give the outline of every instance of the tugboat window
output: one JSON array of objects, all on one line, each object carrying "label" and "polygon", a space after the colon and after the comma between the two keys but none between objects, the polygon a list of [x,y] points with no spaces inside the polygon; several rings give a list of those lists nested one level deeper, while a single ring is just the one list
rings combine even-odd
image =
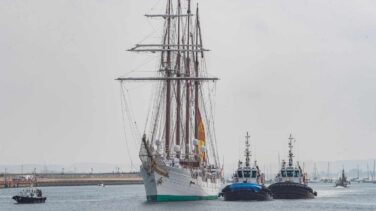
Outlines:
[{"label": "tugboat window", "polygon": [[295,177],[299,177],[300,175],[298,170],[296,170],[295,173],[294,177],[295,175]]},{"label": "tugboat window", "polygon": [[293,177],[293,171],[287,171],[287,176],[289,177]]},{"label": "tugboat window", "polygon": [[281,171],[281,173],[282,177],[286,177],[286,171]]},{"label": "tugboat window", "polygon": [[250,171],[244,171],[244,176],[245,178],[249,178],[250,176]]},{"label": "tugboat window", "polygon": [[256,178],[257,175],[257,171],[252,171],[252,178]]},{"label": "tugboat window", "polygon": [[238,171],[238,177],[241,178],[243,177],[243,175],[242,171]]}]

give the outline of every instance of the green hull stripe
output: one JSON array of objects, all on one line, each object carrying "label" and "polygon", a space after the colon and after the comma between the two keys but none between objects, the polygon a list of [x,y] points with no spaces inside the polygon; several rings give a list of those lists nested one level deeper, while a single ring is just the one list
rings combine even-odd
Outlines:
[{"label": "green hull stripe", "polygon": [[218,198],[218,196],[217,195],[205,196],[188,196],[170,195],[149,195],[151,196],[147,196],[147,200],[153,202],[158,202],[177,201],[186,201],[203,200],[213,200]]}]

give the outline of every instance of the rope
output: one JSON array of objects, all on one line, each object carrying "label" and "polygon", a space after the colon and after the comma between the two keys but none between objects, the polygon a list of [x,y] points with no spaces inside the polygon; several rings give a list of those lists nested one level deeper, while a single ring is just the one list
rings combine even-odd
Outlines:
[{"label": "rope", "polygon": [[131,170],[134,170],[132,169],[133,167],[133,162],[132,158],[130,154],[128,140],[127,142],[127,137],[125,136],[127,136],[125,125],[126,127],[125,119],[126,117],[125,116],[124,107],[123,90],[121,82],[120,85],[121,93],[120,91],[121,103],[121,108],[122,116],[123,128],[123,132],[126,145],[126,148],[129,159],[131,163]]},{"label": "rope", "polygon": [[125,114],[128,114],[129,118],[127,118],[129,122],[130,131],[133,137],[133,141],[134,141],[136,147],[139,147],[138,142],[136,141],[138,137],[137,136],[137,124],[135,120],[134,122],[134,117],[129,107],[126,95],[127,92],[123,89],[125,89],[123,85],[121,86],[122,90],[123,104],[125,110]]},{"label": "rope", "polygon": [[[128,72],[121,77],[125,77],[131,74],[132,73],[133,73],[140,69],[142,67],[148,64],[152,61],[156,60],[156,56],[155,55],[151,55],[147,57],[139,64],[139,65],[133,68]],[[137,71],[139,72],[153,72],[155,71]]]}]

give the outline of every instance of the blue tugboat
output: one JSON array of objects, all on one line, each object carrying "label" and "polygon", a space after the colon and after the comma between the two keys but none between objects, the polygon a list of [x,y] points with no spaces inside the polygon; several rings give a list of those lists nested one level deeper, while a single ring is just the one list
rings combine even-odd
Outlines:
[{"label": "blue tugboat", "polygon": [[246,138],[245,161],[245,166],[243,166],[241,161],[239,161],[238,168],[235,172],[232,179],[232,184],[228,185],[224,188],[220,194],[220,196],[223,196],[225,201],[241,201],[258,200],[258,201],[271,200],[272,198],[272,192],[268,188],[264,186],[265,178],[264,174],[260,172],[260,170],[255,160],[254,165],[251,168],[250,162],[251,152],[249,148],[250,147],[249,140],[250,137],[247,132]]},{"label": "blue tugboat", "polygon": [[315,198],[317,194],[312,188],[307,185],[308,181],[306,175],[303,171],[298,162],[296,167],[293,164],[293,158],[292,147],[293,149],[292,140],[295,140],[290,133],[289,142],[289,161],[287,167],[285,161],[282,162],[282,167],[275,179],[275,183],[270,185],[269,188],[272,192],[275,199],[304,199]]}]

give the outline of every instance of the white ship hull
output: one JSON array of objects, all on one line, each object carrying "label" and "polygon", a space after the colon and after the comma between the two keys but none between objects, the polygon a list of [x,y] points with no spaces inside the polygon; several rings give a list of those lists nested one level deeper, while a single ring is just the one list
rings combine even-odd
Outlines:
[{"label": "white ship hull", "polygon": [[168,170],[168,177],[159,174],[155,171],[148,173],[146,169],[142,165],[140,171],[143,178],[145,188],[148,201],[181,201],[204,200],[217,199],[220,191],[221,184],[219,179],[216,179],[212,182],[209,178],[207,181],[203,181],[201,177],[192,178],[190,171],[186,169],[182,168],[170,167],[166,167]]}]

